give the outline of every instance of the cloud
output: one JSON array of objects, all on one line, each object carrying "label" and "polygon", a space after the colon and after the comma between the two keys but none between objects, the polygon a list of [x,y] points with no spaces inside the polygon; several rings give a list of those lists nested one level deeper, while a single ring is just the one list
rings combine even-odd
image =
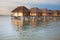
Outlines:
[{"label": "cloud", "polygon": [[15,7],[21,5],[27,5],[25,6],[37,4],[43,5],[48,4],[59,5],[60,4],[60,0],[0,0],[0,6],[13,7]]}]

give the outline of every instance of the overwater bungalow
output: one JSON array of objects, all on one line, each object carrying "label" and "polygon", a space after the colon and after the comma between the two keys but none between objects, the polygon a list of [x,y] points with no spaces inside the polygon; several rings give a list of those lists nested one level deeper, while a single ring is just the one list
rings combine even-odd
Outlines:
[{"label": "overwater bungalow", "polygon": [[57,10],[53,10],[53,16],[55,17],[60,15],[59,11]]},{"label": "overwater bungalow", "polygon": [[18,17],[19,16],[29,16],[30,15],[30,11],[24,6],[20,6],[11,11],[12,12],[12,16]]},{"label": "overwater bungalow", "polygon": [[49,16],[49,17],[54,15],[56,13],[52,12],[54,11],[49,9],[43,8],[45,9],[40,9],[41,11],[41,15],[44,16]]},{"label": "overwater bungalow", "polygon": [[53,16],[53,11],[51,10],[47,10],[47,16]]},{"label": "overwater bungalow", "polygon": [[47,16],[47,10],[49,9],[44,8],[39,10],[41,10],[41,15],[43,16]]},{"label": "overwater bungalow", "polygon": [[29,16],[33,17],[37,17],[46,16],[44,17],[49,16],[60,16],[60,10],[50,10],[45,8],[41,9],[37,8],[36,7],[32,8],[29,9],[24,6],[20,6],[11,11],[13,13],[11,15],[15,17],[28,17]]},{"label": "overwater bungalow", "polygon": [[58,10],[58,16],[60,16],[60,10]]},{"label": "overwater bungalow", "polygon": [[32,16],[37,17],[35,16],[40,16],[41,11],[37,8],[31,8],[30,11],[30,16]]}]

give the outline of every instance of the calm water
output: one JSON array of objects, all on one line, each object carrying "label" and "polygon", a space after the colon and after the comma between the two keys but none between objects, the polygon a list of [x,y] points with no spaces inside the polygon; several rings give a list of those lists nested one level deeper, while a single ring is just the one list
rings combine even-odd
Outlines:
[{"label": "calm water", "polygon": [[46,19],[44,18],[32,18],[18,19],[11,19],[11,17],[7,16],[0,16],[0,40],[60,40],[60,17],[55,17]]}]

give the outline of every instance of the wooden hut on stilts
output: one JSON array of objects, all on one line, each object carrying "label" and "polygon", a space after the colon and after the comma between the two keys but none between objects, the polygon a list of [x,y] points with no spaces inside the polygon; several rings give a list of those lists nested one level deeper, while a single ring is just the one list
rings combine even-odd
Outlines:
[{"label": "wooden hut on stilts", "polygon": [[30,17],[39,17],[41,12],[40,12],[39,8],[30,8]]},{"label": "wooden hut on stilts", "polygon": [[30,12],[29,9],[28,9],[24,6],[20,6],[11,11],[12,12],[12,16],[15,17],[19,18],[22,17],[22,18],[30,16]]}]

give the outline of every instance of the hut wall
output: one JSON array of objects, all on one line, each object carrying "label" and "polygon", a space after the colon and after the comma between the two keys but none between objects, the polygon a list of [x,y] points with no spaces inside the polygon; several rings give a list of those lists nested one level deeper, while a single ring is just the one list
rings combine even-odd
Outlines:
[{"label": "hut wall", "polygon": [[60,16],[60,12],[58,12],[57,15]]},{"label": "hut wall", "polygon": [[42,13],[38,12],[34,13],[30,13],[30,16],[42,16]]},{"label": "hut wall", "polygon": [[19,13],[15,12],[14,11],[13,16],[18,16],[18,14]]},{"label": "hut wall", "polygon": [[42,16],[47,16],[47,10],[42,10]]},{"label": "hut wall", "polygon": [[18,16],[23,16],[23,12],[18,12]]},{"label": "hut wall", "polygon": [[30,16],[37,16],[37,13],[30,13]]},{"label": "hut wall", "polygon": [[23,16],[30,16],[30,12],[23,12]]},{"label": "hut wall", "polygon": [[10,15],[15,16],[30,16],[30,13],[28,12],[14,12]]},{"label": "hut wall", "polygon": [[55,13],[54,11],[53,16],[58,16],[56,12]]},{"label": "hut wall", "polygon": [[53,13],[47,13],[47,16],[53,16]]},{"label": "hut wall", "polygon": [[43,13],[39,12],[37,14],[38,17],[42,16],[42,14]]},{"label": "hut wall", "polygon": [[48,13],[44,12],[43,11],[42,16],[47,16],[47,14]]}]

